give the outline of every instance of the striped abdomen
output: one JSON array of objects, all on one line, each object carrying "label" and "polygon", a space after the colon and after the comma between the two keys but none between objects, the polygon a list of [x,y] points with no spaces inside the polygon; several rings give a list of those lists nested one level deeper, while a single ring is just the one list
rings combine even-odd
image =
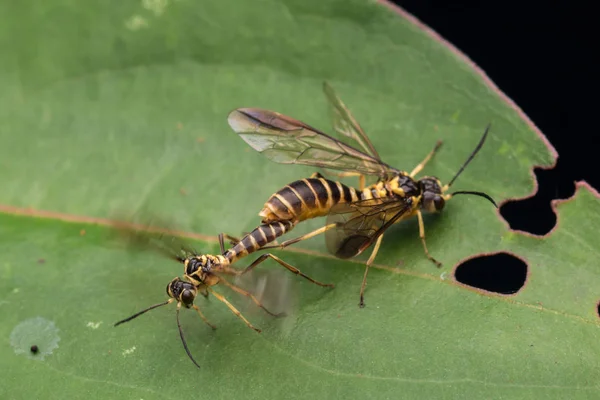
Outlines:
[{"label": "striped abdomen", "polygon": [[251,232],[246,235],[235,245],[224,253],[223,256],[228,259],[231,264],[235,262],[236,260],[261,249],[264,246],[273,241],[280,236],[293,229],[295,223],[289,221],[274,222],[260,225]]},{"label": "striped abdomen", "polygon": [[332,207],[337,204],[357,201],[363,198],[363,193],[356,189],[345,185],[341,183],[321,178],[309,178],[293,182],[271,196],[259,214],[263,218],[262,223],[268,223],[274,221],[292,221],[297,222],[316,217],[327,215]]}]

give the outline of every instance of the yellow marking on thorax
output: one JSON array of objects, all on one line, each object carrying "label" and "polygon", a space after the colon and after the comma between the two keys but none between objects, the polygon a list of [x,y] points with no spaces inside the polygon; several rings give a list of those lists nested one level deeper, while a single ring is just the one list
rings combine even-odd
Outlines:
[{"label": "yellow marking on thorax", "polygon": [[385,198],[389,197],[390,193],[387,189],[385,183],[386,182],[380,182],[375,185],[378,197],[381,198]]},{"label": "yellow marking on thorax", "polygon": [[192,275],[188,275],[186,274],[184,275],[184,279],[196,286],[203,284],[205,279],[208,276],[200,271],[197,271],[196,273]]},{"label": "yellow marking on thorax", "polygon": [[386,189],[384,182],[377,182],[377,183],[369,186],[361,191],[363,199],[367,200],[377,198],[385,198],[389,196],[389,192]]},{"label": "yellow marking on thorax", "polygon": [[401,221],[416,216],[420,208],[421,197],[423,197],[420,195],[418,196],[411,196],[412,202],[411,210],[408,212],[401,218],[397,221]]},{"label": "yellow marking on thorax", "polygon": [[387,181],[385,185],[389,193],[392,193],[400,197],[405,197],[406,195],[404,191],[399,185],[399,181],[398,177],[396,177],[388,182]]}]

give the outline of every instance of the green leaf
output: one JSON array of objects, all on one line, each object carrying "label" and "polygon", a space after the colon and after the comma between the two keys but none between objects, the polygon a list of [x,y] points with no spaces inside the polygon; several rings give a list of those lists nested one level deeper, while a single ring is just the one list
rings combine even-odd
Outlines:
[{"label": "green leaf", "polygon": [[[273,109],[331,132],[320,82],[329,80],[372,139],[385,162],[410,171],[440,138],[446,143],[424,172],[448,181],[471,152],[487,123],[493,123],[488,143],[454,186],[458,190],[482,190],[499,200],[525,196],[533,191],[532,166],[551,166],[556,156],[533,127],[464,57],[411,20],[378,3],[358,1],[158,1],[97,3],[54,0],[0,5],[0,169],[2,173],[0,228],[0,331],[5,340],[0,349],[0,367],[10,375],[0,387],[1,398],[311,398],[337,397],[360,398],[595,398],[599,348],[592,335],[597,331],[594,230],[598,200],[581,188],[576,199],[560,207],[560,227],[548,238],[534,238],[510,231],[486,201],[467,196],[450,201],[443,215],[425,218],[429,250],[445,264],[440,272],[424,257],[414,220],[393,228],[386,237],[369,280],[366,309],[357,308],[364,258],[343,262],[326,255],[321,238],[277,254],[316,279],[337,284],[334,290],[319,288],[268,263],[250,286],[257,289],[264,275],[269,285],[280,285],[291,316],[273,320],[225,289],[217,287],[263,332],[256,335],[214,298],[197,302],[218,329],[213,332],[192,312],[183,313],[183,325],[190,347],[203,367],[198,371],[186,357],[178,337],[173,307],[160,309],[115,329],[112,324],[140,309],[165,299],[164,287],[182,268],[149,252],[132,252],[111,237],[104,220],[118,215],[158,215],[181,229],[202,235],[197,244],[202,252],[217,253],[216,233],[239,234],[259,223],[257,213],[269,195],[289,182],[315,172],[309,168],[276,165],[250,149],[226,124],[230,109],[249,106]],[[504,297],[468,290],[452,281],[452,266],[475,253],[512,250],[530,263],[528,285],[516,296]],[[43,321],[48,331],[39,327],[11,342],[11,333],[28,321]],[[320,219],[298,226],[297,235],[323,224]],[[36,343],[44,359],[24,351]]]}]

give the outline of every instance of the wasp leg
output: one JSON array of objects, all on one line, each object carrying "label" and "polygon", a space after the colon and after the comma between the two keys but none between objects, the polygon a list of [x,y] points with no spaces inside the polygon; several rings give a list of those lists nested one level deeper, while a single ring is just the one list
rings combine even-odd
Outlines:
[{"label": "wasp leg", "polygon": [[323,287],[334,287],[334,284],[327,284],[317,281],[306,275],[296,268],[282,260],[276,256],[268,253],[262,255],[258,258],[251,264],[247,268],[242,271],[238,272],[239,275],[242,275],[250,271],[263,262],[268,258],[271,258],[277,262],[282,266],[287,269],[293,273],[302,277],[308,280],[313,283]]},{"label": "wasp leg", "polygon": [[440,147],[442,145],[442,141],[440,140],[439,139],[433,149],[429,152],[425,159],[414,168],[409,175],[413,179],[425,166],[431,159]]},{"label": "wasp leg", "polygon": [[220,301],[226,304],[229,309],[239,318],[243,320],[248,327],[260,333],[262,331],[261,330],[255,327],[228,301],[225,297],[220,294],[209,288],[208,289],[212,295],[213,294],[219,301]]},{"label": "wasp leg", "polygon": [[224,233],[220,233],[218,236],[219,243],[220,247],[221,254],[223,254],[225,252],[224,241]]},{"label": "wasp leg", "polygon": [[265,246],[261,248],[261,250],[270,249],[282,249],[286,247],[304,240],[306,240],[323,233],[329,230],[338,226],[335,222],[334,224],[330,224],[315,230],[299,237],[282,242],[281,244]]},{"label": "wasp leg", "polygon": [[248,297],[259,307],[269,314],[275,317],[282,317],[286,315],[284,312],[280,313],[274,313],[269,310],[251,293],[227,281],[220,277],[219,282],[224,284],[236,292],[244,296]]},{"label": "wasp leg", "polygon": [[429,252],[426,245],[425,235],[424,224],[422,214],[420,210],[416,212],[418,213],[417,214],[419,226],[419,235],[422,242],[425,253],[428,259],[434,263],[438,268],[442,266],[442,264],[429,254]]},{"label": "wasp leg", "polygon": [[378,252],[384,235],[382,234],[378,238],[372,253],[367,262],[363,279],[361,286],[359,308],[365,308],[364,297],[364,293],[367,281],[367,277],[370,266],[373,262]]},{"label": "wasp leg", "polygon": [[210,323],[201,311],[198,306],[194,305],[192,305],[192,308],[194,308],[205,323],[210,326],[213,330],[216,329],[216,326]]},{"label": "wasp leg", "polygon": [[[323,173],[325,173],[325,174],[338,177],[339,178],[352,177],[356,176],[359,177],[359,189],[362,190],[365,188],[366,179],[364,175],[356,172],[338,172],[328,171]],[[321,173],[317,172],[315,172],[309,177],[312,178],[325,178]]]}]

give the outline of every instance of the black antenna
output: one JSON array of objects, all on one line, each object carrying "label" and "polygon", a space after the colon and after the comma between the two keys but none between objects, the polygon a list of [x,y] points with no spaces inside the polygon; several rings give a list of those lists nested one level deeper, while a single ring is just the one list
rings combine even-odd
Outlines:
[{"label": "black antenna", "polygon": [[200,365],[196,362],[191,353],[187,345],[181,326],[179,316],[181,303],[179,303],[177,307],[176,316],[177,324],[179,331],[180,337],[185,350],[188,356],[195,365],[200,369]]},{"label": "black antenna", "polygon": [[165,302],[156,304],[149,307],[143,310],[138,312],[133,315],[114,324],[115,327],[123,323],[128,322],[149,311],[162,306],[169,304],[174,300],[170,299],[166,301]]},{"label": "black antenna", "polygon": [[[466,167],[472,160],[478,152],[482,147],[485,141],[492,123],[489,123],[486,128],[484,133],[480,141],[474,150],[468,158],[464,163],[456,174],[446,186],[446,188],[449,188]],[[458,193],[460,192],[455,192]]]},{"label": "black antenna", "polygon": [[479,196],[485,198],[491,202],[497,209],[498,207],[496,203],[491,196],[483,192],[473,191],[456,191],[458,192],[450,193],[451,197],[457,194],[467,194]]}]

